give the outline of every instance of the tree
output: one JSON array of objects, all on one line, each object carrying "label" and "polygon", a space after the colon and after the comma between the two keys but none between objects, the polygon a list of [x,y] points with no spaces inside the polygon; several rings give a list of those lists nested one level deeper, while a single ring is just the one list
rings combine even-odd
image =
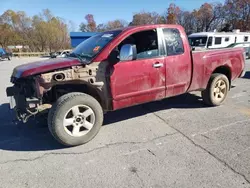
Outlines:
[{"label": "tree", "polygon": [[206,3],[204,4],[203,4],[200,8],[197,13],[197,20],[199,27],[200,25],[201,30],[208,31],[209,28],[211,23],[214,21],[215,17],[215,15],[213,15],[213,8],[211,4]]},{"label": "tree", "polygon": [[128,24],[125,20],[120,20],[116,19],[118,20],[110,21],[106,24],[106,30],[111,30],[115,29],[122,28],[126,27]]},{"label": "tree", "polygon": [[85,17],[86,22],[82,22],[80,25],[80,31],[85,32],[95,32],[96,30],[96,26],[97,28],[96,23],[94,19],[94,16],[91,14],[87,14]]},{"label": "tree", "polygon": [[29,42],[29,33],[31,25],[31,19],[27,16],[26,16],[25,12],[21,11],[15,12],[11,10],[7,10],[0,16],[1,18],[1,24],[5,24],[5,29],[7,28],[7,24],[10,32],[10,29],[13,33],[13,40],[8,42],[12,42],[12,44],[17,44],[17,43],[22,45]]},{"label": "tree", "polygon": [[85,18],[87,21],[87,27],[88,27],[91,32],[92,30],[92,32],[96,30],[96,23],[94,19],[94,16],[91,14],[87,14],[85,17]]},{"label": "tree", "polygon": [[223,5],[220,3],[213,4],[205,3],[197,10],[193,10],[192,14],[194,18],[194,31],[198,32],[209,31],[220,28],[222,27],[224,20],[224,12]]},{"label": "tree", "polygon": [[224,8],[226,13],[225,15],[226,23],[230,25],[233,29],[239,29],[243,31],[249,31],[250,29],[250,0],[226,0]]},{"label": "tree", "polygon": [[142,11],[142,12],[134,14],[132,22],[130,25],[139,25],[154,24],[158,24],[165,23],[165,21],[164,17],[155,12],[146,12]]},{"label": "tree", "polygon": [[97,24],[96,31],[98,32],[102,32],[106,31],[106,25],[104,24],[99,24],[98,26]]},{"label": "tree", "polygon": [[83,32],[89,32],[89,30],[86,24],[85,23],[81,23],[79,27],[79,30]]},{"label": "tree", "polygon": [[0,46],[6,48],[8,44],[11,44],[9,43],[13,42],[13,40],[15,37],[15,33],[11,27],[11,26],[5,23],[4,24],[0,24]]},{"label": "tree", "polygon": [[169,8],[167,10],[167,24],[180,24],[181,18],[181,12],[180,8],[173,3],[172,2],[169,6]]},{"label": "tree", "polygon": [[213,11],[214,19],[211,23],[209,29],[210,30],[215,30],[213,29],[221,30],[222,28],[225,24],[225,12],[224,5],[220,3],[216,3],[214,4],[213,5]]},{"label": "tree", "polygon": [[178,23],[179,24],[183,26],[185,30],[185,31],[188,35],[194,32],[196,27],[195,28],[196,24],[195,21],[196,21],[193,14],[191,12],[187,11],[181,11],[178,19],[179,20]]},{"label": "tree", "polygon": [[185,30],[188,35],[194,32],[195,31],[197,31],[197,26],[196,28],[197,23],[196,16],[197,18],[196,13],[198,11],[194,10],[193,12],[185,11],[181,10],[180,7],[179,7],[173,3],[171,3],[168,8],[166,12],[164,14],[166,18],[166,23],[169,24],[178,24],[183,26]]},{"label": "tree", "polygon": [[68,35],[67,26],[62,19],[54,16],[50,11],[51,10],[46,9],[39,14],[32,17],[28,17],[22,10],[17,12],[10,10],[5,11],[0,17],[0,42],[2,46],[13,45],[18,45],[29,46],[30,50],[35,51],[48,51],[57,50],[61,48],[68,47],[69,42]]}]

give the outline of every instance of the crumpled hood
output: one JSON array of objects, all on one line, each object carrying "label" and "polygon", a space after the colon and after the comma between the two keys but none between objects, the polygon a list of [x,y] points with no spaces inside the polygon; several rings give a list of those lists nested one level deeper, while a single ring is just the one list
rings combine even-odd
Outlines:
[{"label": "crumpled hood", "polygon": [[33,62],[21,65],[14,68],[13,72],[12,77],[18,78],[25,77],[33,75],[50,71],[58,69],[65,68],[78,65],[81,65],[81,63],[78,59],[74,58],[53,58],[55,59],[50,59]]}]

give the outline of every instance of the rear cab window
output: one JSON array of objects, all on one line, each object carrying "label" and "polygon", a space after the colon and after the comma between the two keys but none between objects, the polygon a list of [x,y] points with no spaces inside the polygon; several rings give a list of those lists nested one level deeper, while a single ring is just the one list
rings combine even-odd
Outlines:
[{"label": "rear cab window", "polygon": [[180,55],[184,53],[184,47],[183,43],[179,30],[174,28],[163,28],[163,35],[166,48],[166,50],[167,56],[171,56]]}]

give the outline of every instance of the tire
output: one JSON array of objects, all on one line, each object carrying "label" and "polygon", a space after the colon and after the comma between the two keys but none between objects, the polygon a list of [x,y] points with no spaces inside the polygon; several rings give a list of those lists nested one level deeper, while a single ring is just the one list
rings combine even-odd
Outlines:
[{"label": "tire", "polygon": [[[222,104],[226,99],[229,89],[230,86],[228,78],[223,74],[215,73],[214,75],[213,73],[208,83],[206,90],[205,90],[201,92],[203,101],[208,105],[211,106],[218,106]],[[224,95],[221,94],[224,93]],[[220,88],[219,86],[220,84]],[[219,88],[221,89],[218,89]],[[225,89],[222,89],[223,88]],[[218,91],[215,91],[216,90]]]},{"label": "tire", "polygon": [[[49,112],[48,119],[48,126],[51,133],[56,140],[62,144],[66,146],[75,146],[84,144],[88,142],[94,138],[99,131],[103,123],[103,111],[101,106],[97,100],[91,96],[83,93],[70,93],[60,97],[57,101],[52,107]],[[81,128],[85,128],[87,124],[85,125],[86,122],[92,126],[92,128],[87,129],[81,132]],[[72,121],[74,118],[74,122],[72,125],[66,126],[68,120],[70,120],[69,125]],[[79,133],[74,132],[75,127],[78,127]],[[86,115],[86,112],[91,115],[84,117],[82,117],[85,112]],[[75,111],[80,112],[76,117],[74,111]],[[79,117],[83,119],[78,121]],[[77,109],[75,108],[79,109],[73,111],[72,109]],[[79,110],[83,110],[81,113]],[[69,119],[66,118],[69,116]]]}]

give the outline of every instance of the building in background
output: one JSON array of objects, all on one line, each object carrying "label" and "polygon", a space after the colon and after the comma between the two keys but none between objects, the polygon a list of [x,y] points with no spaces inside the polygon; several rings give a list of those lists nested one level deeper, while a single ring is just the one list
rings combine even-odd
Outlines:
[{"label": "building in background", "polygon": [[71,32],[70,35],[71,43],[71,47],[74,48],[82,42],[87,39],[96,34],[98,33],[92,32]]}]

